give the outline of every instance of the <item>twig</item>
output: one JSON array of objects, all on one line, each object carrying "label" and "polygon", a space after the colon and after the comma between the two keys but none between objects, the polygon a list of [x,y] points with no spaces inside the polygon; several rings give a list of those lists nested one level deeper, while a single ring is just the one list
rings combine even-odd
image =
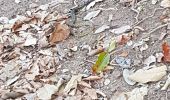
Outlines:
[{"label": "twig", "polygon": [[138,21],[138,17],[140,13],[136,8],[135,10],[135,6],[136,0],[133,0],[132,3],[132,5],[131,10],[135,12],[136,13],[137,13],[135,17],[134,17],[137,23]]},{"label": "twig", "polygon": [[168,26],[168,23],[161,25],[155,28],[148,33],[148,35],[149,35],[157,30],[162,28]]},{"label": "twig", "polygon": [[138,25],[144,21],[148,19],[153,17],[158,10],[161,10],[165,8],[156,8],[153,13],[153,14],[149,16],[144,18],[144,19],[141,20],[136,22],[133,26],[133,27]]},{"label": "twig", "polygon": [[119,10],[116,8],[99,8],[97,9],[107,11],[112,10]]}]

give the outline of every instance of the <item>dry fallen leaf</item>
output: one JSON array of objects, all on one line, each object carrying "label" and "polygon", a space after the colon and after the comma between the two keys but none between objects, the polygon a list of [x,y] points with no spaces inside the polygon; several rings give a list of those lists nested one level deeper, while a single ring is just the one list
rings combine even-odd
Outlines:
[{"label": "dry fallen leaf", "polygon": [[163,61],[168,62],[170,62],[170,47],[167,42],[165,42],[162,44],[163,56],[164,54],[163,59]]},{"label": "dry fallen leaf", "polygon": [[162,77],[166,75],[167,68],[166,65],[163,65],[159,67],[154,67],[150,69],[146,70],[148,69],[140,69],[138,70],[134,73],[129,76],[129,80],[130,79],[136,82],[143,83],[152,82],[159,81]]},{"label": "dry fallen leaf", "polygon": [[50,100],[52,95],[58,91],[58,88],[54,85],[46,84],[41,88],[39,88],[36,92],[37,95],[39,99],[44,100]]},{"label": "dry fallen leaf", "polygon": [[21,17],[23,16],[17,18],[15,19],[9,21],[11,22],[8,22],[13,24],[12,28],[12,32],[14,32],[19,31],[17,30],[23,26],[21,25],[31,22],[32,20],[36,20],[36,18],[32,17],[34,18]]},{"label": "dry fallen leaf", "polygon": [[57,23],[55,28],[52,34],[50,35],[49,40],[51,45],[56,44],[54,43],[59,42],[65,40],[67,37],[68,39],[68,37],[70,33],[70,29],[66,24],[58,23]]},{"label": "dry fallen leaf", "polygon": [[72,90],[70,89],[77,89],[78,82],[80,82],[82,78],[83,75],[81,74],[77,75],[73,75],[69,82],[67,84],[64,89],[64,94],[68,95],[67,94]]},{"label": "dry fallen leaf", "polygon": [[102,11],[100,10],[96,10],[98,11],[93,11],[87,14],[83,19],[86,20],[90,20],[95,17],[99,15],[98,14]]},{"label": "dry fallen leaf", "polygon": [[127,25],[125,26],[124,26],[111,30],[111,32],[118,35],[123,33],[126,32],[126,31],[131,29],[131,26]]},{"label": "dry fallen leaf", "polygon": [[110,28],[111,27],[107,25],[103,25],[97,29],[94,34],[100,33],[104,31],[105,31],[105,30]]}]

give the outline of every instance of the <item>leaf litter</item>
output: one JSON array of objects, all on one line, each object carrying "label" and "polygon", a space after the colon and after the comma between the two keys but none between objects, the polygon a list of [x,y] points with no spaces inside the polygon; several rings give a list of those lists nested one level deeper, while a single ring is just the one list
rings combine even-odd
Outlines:
[{"label": "leaf litter", "polygon": [[[0,89],[1,92],[0,95],[4,99],[23,99],[23,97],[29,100],[38,99],[52,99],[56,97],[62,97],[63,93],[68,100],[73,99],[98,99],[102,98],[108,100],[106,94],[100,90],[96,89],[97,88],[93,85],[97,82],[105,83],[103,84],[108,87],[113,83],[117,81],[117,79],[111,79],[107,76],[108,72],[115,72],[114,69],[117,69],[117,65],[121,67],[123,77],[126,83],[135,87],[137,83],[144,83],[147,85],[148,81],[152,83],[159,81],[168,74],[166,65],[156,66],[157,62],[160,63],[169,62],[169,55],[170,55],[168,42],[162,42],[162,53],[156,53],[155,55],[147,56],[142,63],[145,66],[141,69],[139,69],[136,66],[132,65],[133,59],[128,58],[131,54],[130,55],[129,51],[116,49],[123,46],[137,50],[138,47],[142,53],[151,48],[149,42],[151,38],[134,41],[139,34],[143,35],[144,29],[138,26],[140,33],[133,30],[134,27],[129,25],[123,25],[118,28],[112,28],[112,26],[105,24],[102,25],[94,31],[92,33],[99,35],[98,33],[107,33],[104,31],[109,30],[115,35],[110,38],[111,39],[105,38],[109,35],[107,34],[98,41],[97,48],[91,47],[91,45],[84,45],[83,43],[82,49],[87,49],[88,51],[87,55],[92,57],[98,54],[98,57],[96,61],[92,66],[93,73],[87,75],[81,74],[67,75],[63,75],[63,78],[57,75],[59,68],[55,68],[57,67],[60,61],[64,61],[68,60],[70,56],[66,57],[69,50],[73,53],[79,53],[79,45],[74,45],[68,43],[72,47],[71,49],[69,45],[67,49],[62,45],[62,41],[67,40],[70,35],[72,30],[66,21],[68,17],[67,15],[61,15],[57,12],[51,13],[47,12],[51,5],[55,5],[55,3],[48,4],[42,5],[36,8],[35,12],[31,10],[26,12],[28,16],[24,16],[18,15],[13,19],[9,19],[5,17],[0,17],[0,36],[4,38],[0,38],[0,58],[3,58],[0,62],[2,69],[0,69],[0,85],[2,86]],[[121,99],[122,100],[144,100],[144,96],[147,95],[148,87],[143,86],[135,88],[130,92],[123,92],[118,95],[113,94],[113,100]],[[111,9],[103,10],[95,10],[91,11],[90,9],[96,5],[96,3],[102,2],[104,0],[94,0],[86,6],[87,14],[83,19],[91,22],[94,24],[91,20],[96,17],[97,17],[99,14]],[[169,7],[169,0],[161,0],[160,6],[165,8]],[[170,83],[169,80],[169,75],[167,79],[161,89],[166,91]],[[169,34],[165,32],[162,32],[158,40],[161,41],[165,39]],[[123,4],[129,4],[133,6],[133,0],[120,0],[119,2]],[[149,34],[153,33],[157,30],[168,25],[164,24],[154,29],[149,32]],[[113,21],[115,16],[109,14],[109,22]],[[71,73],[68,68],[65,72],[63,68],[62,74]],[[157,0],[152,0],[152,4],[160,3]],[[114,52],[121,52],[122,54],[118,55]],[[136,1],[137,5],[140,5],[140,1]],[[56,2],[65,2],[62,0],[60,1],[53,1]],[[141,65],[136,65],[141,68]],[[139,21],[138,25],[140,23],[143,21]],[[20,0],[14,0],[19,2]],[[94,73],[98,73],[95,76]],[[71,78],[68,76],[72,76]],[[135,71],[137,69],[139,70]]]}]

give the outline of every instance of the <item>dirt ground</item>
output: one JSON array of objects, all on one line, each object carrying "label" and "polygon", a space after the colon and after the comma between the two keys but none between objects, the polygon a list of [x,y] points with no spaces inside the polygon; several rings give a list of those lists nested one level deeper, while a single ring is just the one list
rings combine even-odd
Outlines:
[{"label": "dirt ground", "polygon": [[[81,49],[83,45],[89,45],[92,49],[96,48],[97,41],[100,37],[105,36],[104,39],[110,38],[116,35],[107,30],[97,34],[93,34],[96,29],[105,24],[110,26],[114,28],[119,27],[126,25],[133,26],[136,22],[134,17],[136,16],[136,12],[132,11],[129,3],[119,3],[119,0],[105,0],[102,2],[98,3],[87,11],[81,10],[78,12],[75,27],[72,27],[72,34],[69,38],[64,41],[56,44],[60,46],[62,50],[74,47],[74,46],[78,46],[78,50],[76,52],[72,52],[72,55],[63,59],[63,60],[59,62],[60,68],[55,73],[60,77],[68,77],[68,79],[74,74],[78,74],[80,73],[90,75],[92,74],[91,67],[96,60],[98,56],[93,56],[91,57],[87,56],[88,51]],[[151,55],[154,55],[159,52],[162,52],[161,49],[162,42],[166,40],[170,44],[170,34],[162,40],[159,40],[160,34],[164,32],[168,33],[169,31],[164,27],[159,29],[149,36],[151,38],[147,42],[148,46],[147,50],[141,52],[138,48],[134,48],[123,45],[124,46],[117,46],[114,55],[111,55],[111,60],[115,59],[115,57],[120,55],[124,51],[128,52],[128,56],[126,58],[130,59],[132,63],[133,69],[140,69],[144,67],[143,61]],[[142,86],[139,84],[131,86],[127,84],[124,80],[122,73],[123,73],[123,69],[118,65],[114,66],[114,70],[104,73],[104,77],[102,80],[93,82],[93,88],[99,89],[106,94],[109,100],[115,93],[120,92],[126,92],[130,91],[135,88]],[[15,0],[0,0],[0,16],[11,18],[17,14],[24,15],[26,11],[32,9],[30,6],[33,3],[40,5],[48,3],[53,0],[36,0],[23,0],[18,4],[13,1]],[[141,27],[145,30],[142,32],[140,31],[139,33],[135,34],[135,36],[132,40],[133,43],[137,42],[144,38],[145,36],[148,37],[145,33],[152,31],[153,29],[162,24],[160,18],[166,10],[170,9],[161,9],[156,12],[154,16],[144,21],[141,24],[137,25]],[[144,98],[144,100],[170,100],[170,88],[164,91],[163,91],[155,87],[160,83],[165,83],[167,76],[163,78],[162,77],[161,81],[148,83],[148,94]],[[151,0],[146,0],[139,5],[142,9],[137,20],[141,20],[146,17],[152,15],[155,9],[160,8],[160,2],[155,4],[151,4]],[[72,0],[65,0],[71,3],[59,4],[47,10],[52,11],[56,10],[60,13],[65,14],[72,6],[73,8]],[[93,23],[89,21],[84,21],[83,18],[88,12],[93,11],[100,8],[104,8],[100,14],[96,17],[92,19]],[[103,84],[105,79],[109,79],[110,83],[107,85]],[[111,14],[113,15],[112,19],[109,23],[108,19]],[[105,10],[109,8],[115,8],[110,10]],[[161,64],[156,62],[154,64],[159,65]],[[68,70],[67,72],[63,72],[63,70]],[[168,72],[170,71],[168,67]],[[139,2],[140,0],[136,0]],[[79,0],[76,1],[79,2]],[[166,64],[168,66],[170,65]]]}]

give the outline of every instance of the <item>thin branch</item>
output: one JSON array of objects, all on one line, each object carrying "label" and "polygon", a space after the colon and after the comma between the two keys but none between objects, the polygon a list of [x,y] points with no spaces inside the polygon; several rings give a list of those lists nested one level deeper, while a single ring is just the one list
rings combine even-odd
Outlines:
[{"label": "thin branch", "polygon": [[133,26],[133,27],[138,25],[145,21],[146,20],[153,17],[158,10],[161,10],[165,8],[156,8],[153,13],[153,14],[149,16],[144,18],[144,19],[141,20],[136,22]]}]

